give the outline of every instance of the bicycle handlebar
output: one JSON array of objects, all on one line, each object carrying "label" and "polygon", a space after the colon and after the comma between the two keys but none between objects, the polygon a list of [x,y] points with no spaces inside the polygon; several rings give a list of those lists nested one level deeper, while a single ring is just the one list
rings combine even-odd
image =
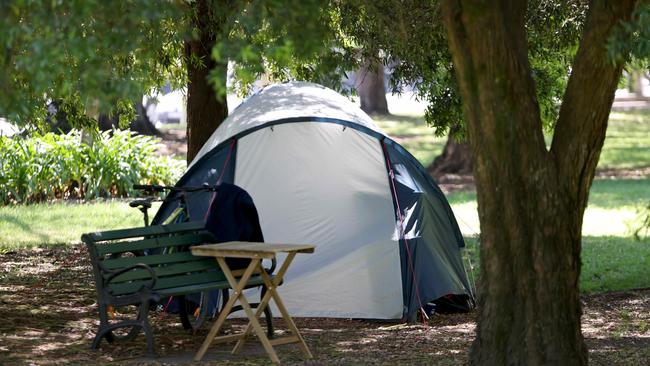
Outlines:
[{"label": "bicycle handlebar", "polygon": [[133,189],[137,190],[141,190],[153,192],[162,192],[166,191],[175,192],[187,192],[208,191],[213,192],[218,189],[218,185],[211,185],[204,183],[203,185],[199,186],[174,187],[170,186],[154,185],[143,185],[137,184],[133,185]]}]

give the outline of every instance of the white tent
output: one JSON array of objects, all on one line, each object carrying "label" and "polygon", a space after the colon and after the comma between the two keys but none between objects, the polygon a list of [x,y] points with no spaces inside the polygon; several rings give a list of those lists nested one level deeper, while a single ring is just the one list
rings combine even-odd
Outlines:
[{"label": "white tent", "polygon": [[[413,318],[420,306],[449,294],[469,296],[470,291],[460,255],[463,240],[450,208],[442,193],[417,161],[399,145],[384,134],[366,114],[344,97],[327,88],[311,83],[296,82],[269,86],[251,97],[233,111],[209,139],[192,162],[178,185],[197,185],[222,181],[233,183],[247,190],[255,201],[266,243],[311,243],[317,246],[315,254],[297,256],[285,279],[280,291],[291,314],[298,316],[313,316],[390,319]],[[203,218],[209,198],[204,192],[189,198],[190,215]],[[161,208],[154,222],[162,221],[174,207],[170,202]]]}]

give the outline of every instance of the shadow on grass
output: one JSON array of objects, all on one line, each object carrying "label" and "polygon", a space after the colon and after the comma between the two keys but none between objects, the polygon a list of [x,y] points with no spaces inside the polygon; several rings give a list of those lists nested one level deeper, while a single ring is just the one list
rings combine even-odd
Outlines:
[{"label": "shadow on grass", "polygon": [[643,205],[650,202],[650,179],[598,179],[594,181],[589,194],[589,207],[597,207],[609,209],[614,209],[618,207]]},{"label": "shadow on grass", "polygon": [[[0,214],[0,222],[2,222],[15,226],[16,229],[24,232],[29,233],[39,238],[40,241],[45,242],[50,241],[50,236],[36,231],[33,227],[38,227],[37,223],[30,222],[28,223],[24,221],[13,215],[7,214]],[[11,247],[13,243],[9,242],[5,243],[0,241],[0,247],[4,246]],[[10,241],[12,238],[0,238],[0,239]]]},{"label": "shadow on grass", "polygon": [[584,236],[582,242],[582,271],[580,280],[581,292],[588,293],[650,287],[650,240],[638,241],[631,237],[599,236]]},{"label": "shadow on grass", "polygon": [[392,115],[371,115],[373,120],[383,122],[395,122],[409,124],[415,126],[419,126],[426,125],[425,121],[423,116],[419,115],[390,114]]},{"label": "shadow on grass", "polygon": [[[631,237],[604,236],[582,236],[582,251],[581,255],[582,265],[580,280],[580,289],[583,294],[590,294],[615,291],[622,291],[640,288],[650,288],[650,238],[640,242]],[[470,272],[469,264],[472,263],[471,272],[474,276],[475,281],[479,282],[480,268],[479,242],[477,237],[464,237],[466,246],[462,254],[466,271]]]}]

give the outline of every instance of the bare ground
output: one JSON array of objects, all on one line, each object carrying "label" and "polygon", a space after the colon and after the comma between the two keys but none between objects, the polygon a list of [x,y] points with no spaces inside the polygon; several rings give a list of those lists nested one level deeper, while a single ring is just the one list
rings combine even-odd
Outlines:
[{"label": "bare ground", "polygon": [[[155,330],[157,359],[146,359],[144,337],[140,336],[133,341],[109,345],[103,341],[101,351],[92,351],[89,347],[98,323],[94,287],[87,253],[83,245],[46,249],[36,249],[0,254],[0,365],[38,364],[104,364],[108,363],[142,365],[193,364],[192,358],[206,334],[206,329],[193,336],[183,331],[175,316],[151,315]],[[475,329],[475,314],[435,315],[428,324],[402,324],[345,319],[302,318],[296,320],[315,358],[306,362],[297,347],[289,345],[275,347],[284,364],[299,365],[454,365],[467,363],[467,354]],[[589,350],[591,363],[595,365],[650,365],[650,289],[584,296],[583,330]],[[203,361],[208,364],[231,365],[257,365],[270,363],[262,348],[253,339],[245,348],[241,355],[231,356],[227,345],[213,346]],[[228,320],[231,328],[242,328],[243,320]],[[278,329],[285,329],[278,320]]]}]

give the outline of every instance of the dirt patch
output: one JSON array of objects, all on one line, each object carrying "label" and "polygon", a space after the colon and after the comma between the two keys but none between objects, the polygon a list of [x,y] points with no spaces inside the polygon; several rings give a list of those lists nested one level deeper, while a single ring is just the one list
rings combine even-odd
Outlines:
[{"label": "dirt patch", "polygon": [[469,174],[457,175],[459,174],[447,174],[434,178],[436,182],[443,192],[448,193],[456,191],[474,191],[476,188],[473,175]]},{"label": "dirt patch", "polygon": [[642,168],[618,168],[598,169],[596,172],[596,178],[603,179],[646,179],[650,177],[650,167],[644,167]]},{"label": "dirt patch", "polygon": [[[88,364],[111,363],[141,365],[191,364],[193,355],[206,335],[207,329],[193,335],[183,331],[175,316],[155,314],[150,317],[155,330],[157,359],[145,358],[145,341],[143,335],[130,342],[110,344],[103,342],[99,352],[89,348],[98,323],[92,274],[85,247],[78,245],[4,253],[0,258],[0,365],[40,364]],[[435,315],[428,324],[402,324],[344,319],[300,318],[295,320],[316,358],[304,361],[298,348],[290,345],[276,347],[283,364],[296,365],[418,365],[431,364],[454,365],[467,363],[467,355],[475,330],[475,314]],[[591,363],[595,365],[646,365],[650,359],[650,289],[584,296],[583,330],[589,350]],[[256,365],[270,363],[262,348],[254,341],[250,341],[240,356],[231,356],[227,345],[212,346],[205,359],[206,364],[235,365]],[[228,320],[231,330],[240,329],[245,324],[240,320]],[[277,329],[286,329],[278,319]]]}]

